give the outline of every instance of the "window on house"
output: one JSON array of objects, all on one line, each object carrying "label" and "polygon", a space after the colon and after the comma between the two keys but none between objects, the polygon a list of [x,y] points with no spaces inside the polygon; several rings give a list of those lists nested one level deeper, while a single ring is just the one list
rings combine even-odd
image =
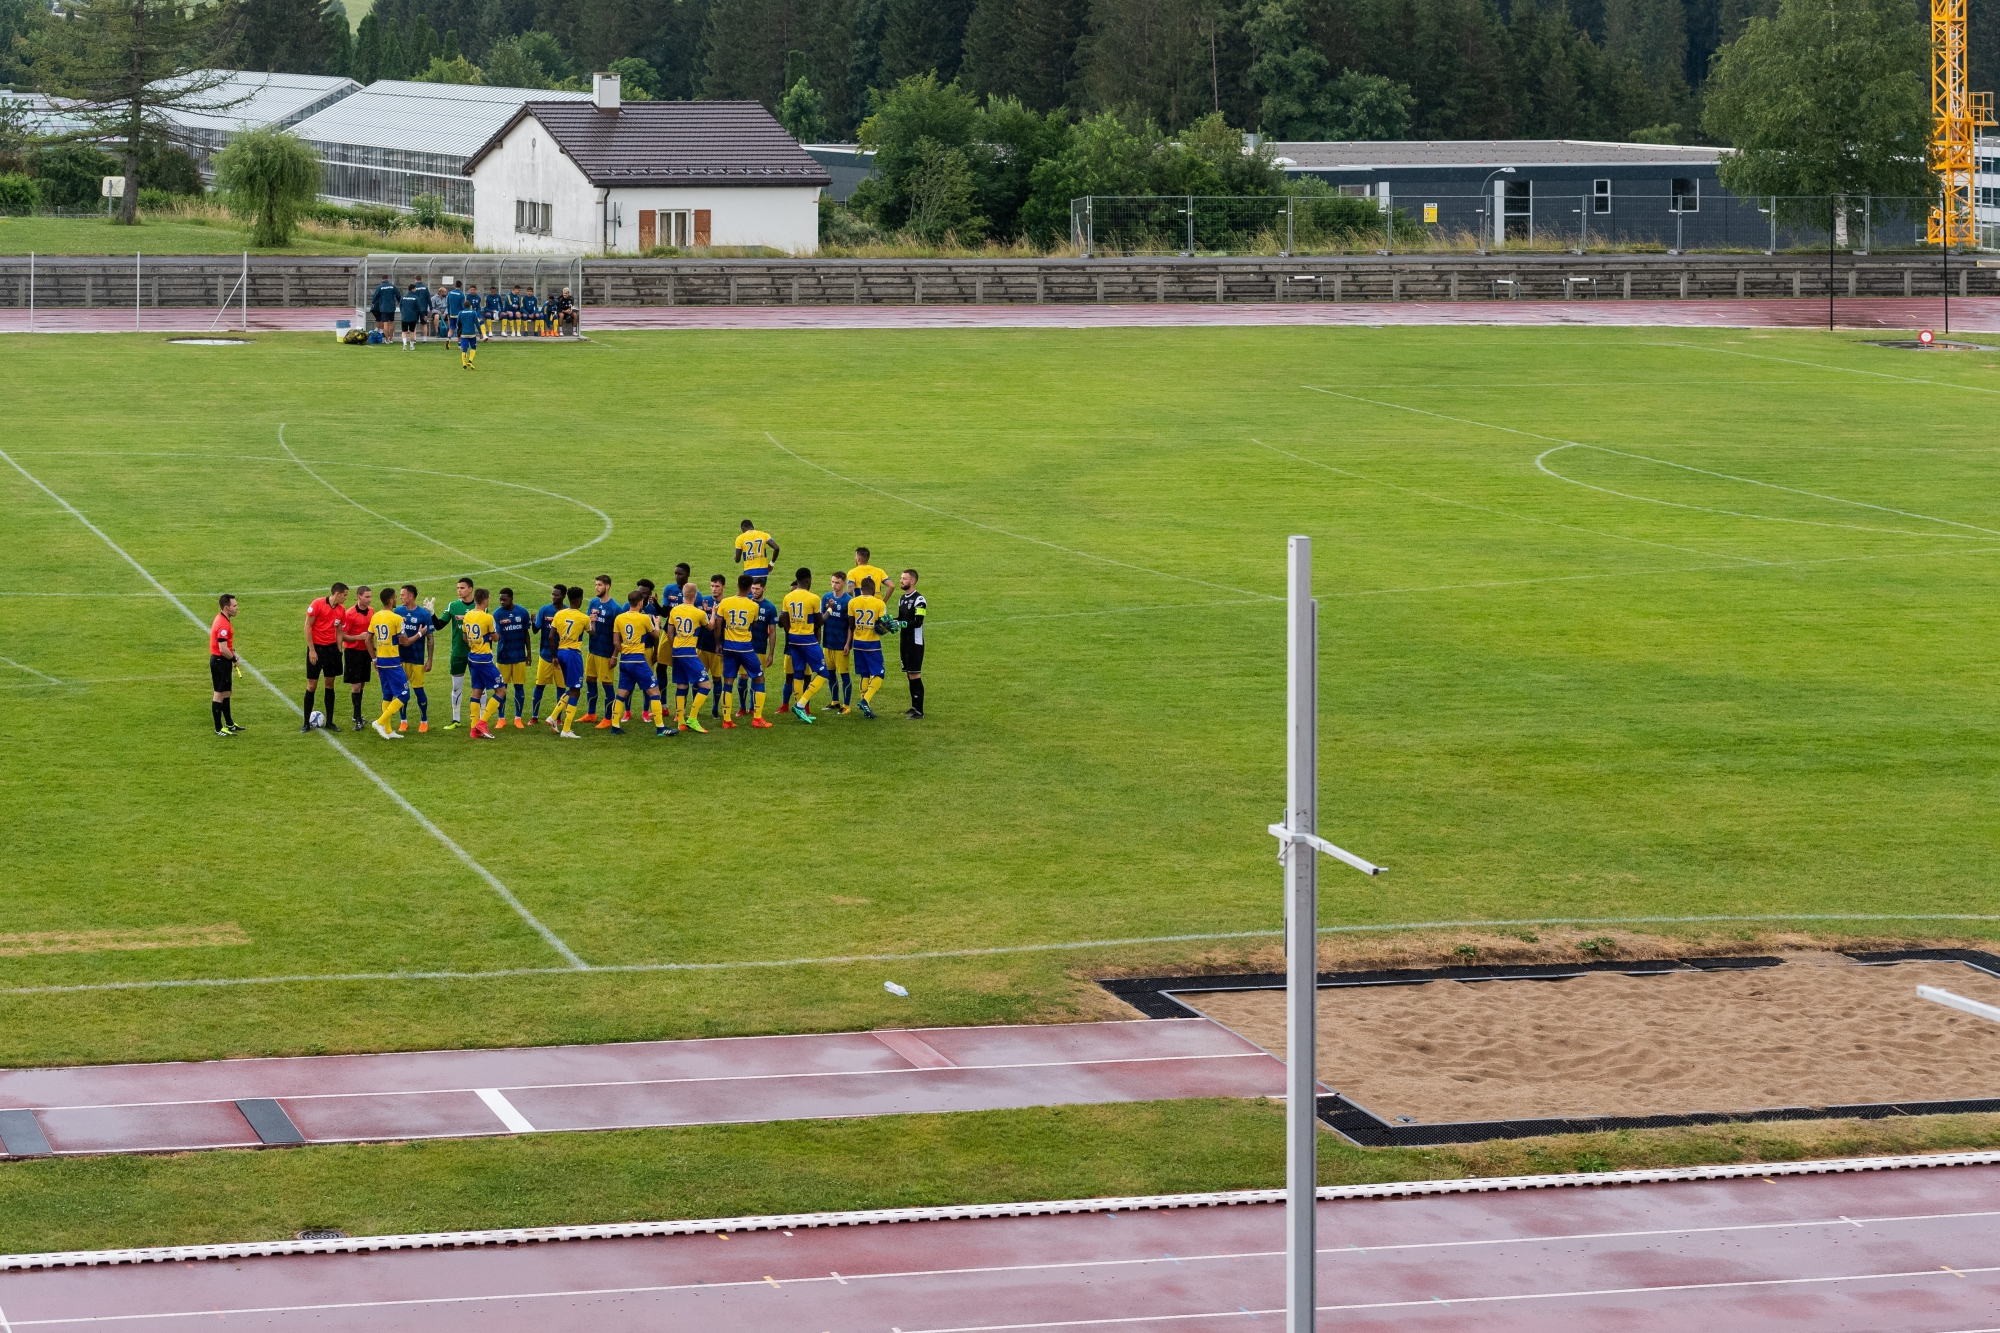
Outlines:
[{"label": "window on house", "polygon": [[1691,178],[1673,178],[1671,184],[1671,210],[1677,212],[1699,212],[1699,201],[1698,180]]},{"label": "window on house", "polygon": [[1596,214],[1611,214],[1612,207],[1611,181],[1607,179],[1597,179],[1593,181],[1592,198],[1592,211]]},{"label": "window on house", "polygon": [[515,231],[519,233],[546,235],[552,232],[552,203],[516,199]]}]

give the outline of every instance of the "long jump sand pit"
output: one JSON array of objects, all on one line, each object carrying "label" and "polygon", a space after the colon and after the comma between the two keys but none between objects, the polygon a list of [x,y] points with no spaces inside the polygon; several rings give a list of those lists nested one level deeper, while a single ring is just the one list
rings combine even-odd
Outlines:
[{"label": "long jump sand pit", "polygon": [[[2000,978],[1961,963],[1924,961],[1866,966],[1834,954],[1805,954],[1773,967],[1636,976],[1602,972],[1558,981],[1503,980],[1321,988],[1318,996],[1319,1074],[1323,1083],[1385,1121],[1425,1124],[1597,1116],[1639,1116],[2000,1098],[2000,1025],[1917,997],[1915,986],[1927,983],[1988,1004],[2000,1004]],[[1263,990],[1182,994],[1181,1000],[1281,1057],[1285,1051],[1284,993]]]}]

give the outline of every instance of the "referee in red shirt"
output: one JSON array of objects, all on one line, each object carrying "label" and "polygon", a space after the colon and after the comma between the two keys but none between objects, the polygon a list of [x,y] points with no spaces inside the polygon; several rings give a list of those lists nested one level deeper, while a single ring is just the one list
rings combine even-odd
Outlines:
[{"label": "referee in red shirt", "polygon": [[336,581],[327,596],[315,599],[306,610],[304,622],[307,682],[301,732],[312,731],[313,698],[321,677],[325,678],[325,720],[333,722],[337,690],[343,679],[343,665],[341,640],[348,586]]},{"label": "referee in red shirt", "polygon": [[219,598],[219,612],[212,623],[209,637],[213,719],[217,735],[226,737],[239,733],[245,729],[234,723],[231,713],[232,678],[238,669],[232,622],[238,606],[237,597],[224,592]]}]

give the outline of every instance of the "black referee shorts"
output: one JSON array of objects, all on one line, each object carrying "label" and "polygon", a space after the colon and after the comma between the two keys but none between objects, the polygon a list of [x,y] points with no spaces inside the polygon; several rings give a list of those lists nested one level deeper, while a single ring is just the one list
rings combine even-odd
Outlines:
[{"label": "black referee shorts", "polygon": [[925,647],[921,644],[904,644],[900,646],[901,669],[908,673],[916,673],[922,670]]},{"label": "black referee shorts", "polygon": [[344,653],[344,682],[350,685],[366,685],[372,676],[372,663],[371,654],[366,650],[347,649]]},{"label": "black referee shorts", "polygon": [[[332,679],[339,679],[343,670],[342,651],[337,644],[314,645],[307,653],[306,668],[308,680],[316,680],[322,676]],[[316,652],[318,661],[313,660]]]},{"label": "black referee shorts", "polygon": [[212,688],[214,692],[225,693],[232,691],[233,671],[234,663],[231,659],[218,654],[211,654],[210,664]]}]

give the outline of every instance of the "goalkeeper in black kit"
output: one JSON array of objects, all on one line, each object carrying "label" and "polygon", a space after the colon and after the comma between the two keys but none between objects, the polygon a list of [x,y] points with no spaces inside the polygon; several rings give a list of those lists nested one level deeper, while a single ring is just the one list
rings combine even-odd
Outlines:
[{"label": "goalkeeper in black kit", "polygon": [[925,715],[925,691],[922,670],[925,647],[925,622],[927,614],[927,603],[924,596],[918,589],[918,571],[907,567],[900,575],[901,596],[895,614],[895,627],[899,630],[901,665],[907,676],[912,704],[905,714],[912,719],[922,719]]}]

